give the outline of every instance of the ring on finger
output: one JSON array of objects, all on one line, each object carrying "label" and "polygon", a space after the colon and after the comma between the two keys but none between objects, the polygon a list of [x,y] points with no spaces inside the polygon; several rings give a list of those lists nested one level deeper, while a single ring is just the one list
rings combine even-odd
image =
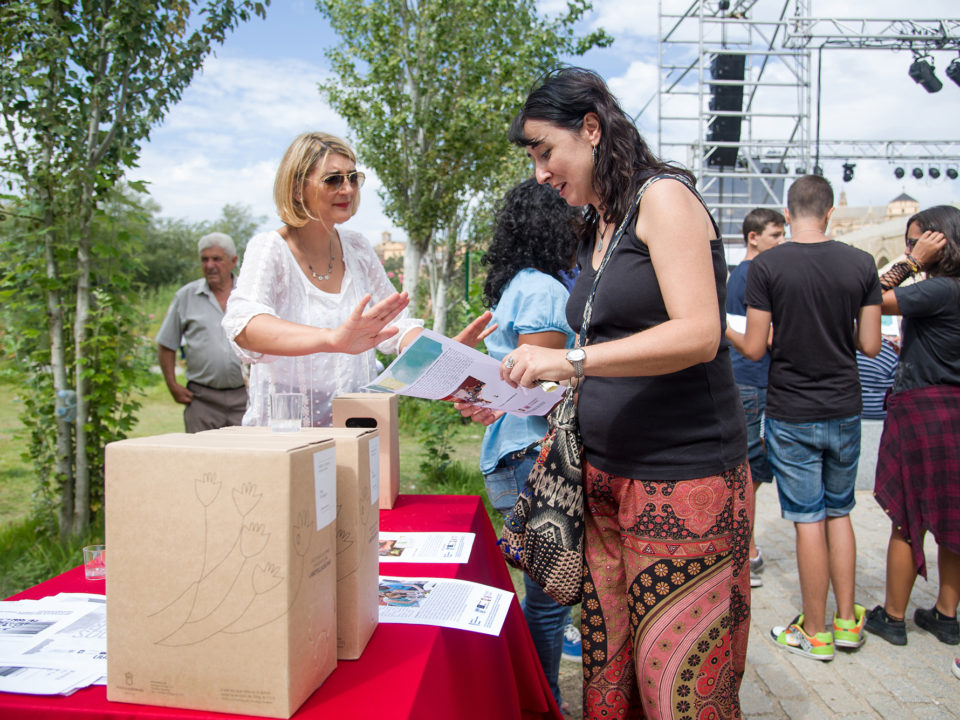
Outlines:
[{"label": "ring on finger", "polygon": [[504,364],[507,369],[511,369],[513,368],[515,364],[515,359],[511,356],[509,356],[505,359]]}]

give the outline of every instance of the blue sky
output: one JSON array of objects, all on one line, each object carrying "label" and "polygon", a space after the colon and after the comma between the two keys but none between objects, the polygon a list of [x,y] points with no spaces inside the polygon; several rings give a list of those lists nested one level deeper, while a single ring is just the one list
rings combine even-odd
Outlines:
[{"label": "blue sky", "polygon": [[[311,0],[273,0],[265,20],[253,19],[229,36],[144,147],[139,168],[130,177],[147,181],[163,215],[198,220],[216,218],[225,203],[244,203],[268,219],[263,228],[279,226],[271,200],[273,175],[283,151],[295,135],[306,130],[323,130],[350,137],[349,128],[321,99],[315,84],[329,73],[323,50],[337,41]],[[833,139],[960,139],[960,89],[942,73],[952,56],[946,52],[935,54],[937,72],[945,86],[939,94],[929,95],[907,78],[910,53],[883,51],[831,51],[824,54],[821,137]],[[584,21],[585,28],[602,26],[616,39],[612,47],[594,51],[576,62],[601,72],[630,114],[637,113],[657,90],[657,2],[653,0],[594,0],[594,10]],[[859,162],[853,183],[840,182],[840,161],[824,165],[828,179],[845,192],[851,205],[883,204],[905,190],[924,205],[960,200],[960,181],[896,180],[886,161]],[[384,230],[401,240],[406,236],[381,213],[377,178],[369,173],[359,214],[348,225],[376,243]],[[852,0],[814,0],[813,16],[901,18],[904,5],[898,0],[874,0],[869,4]],[[913,0],[910,16],[920,19],[959,16],[956,0]],[[638,124],[650,143],[656,146],[656,106],[653,102]],[[541,11],[556,14],[565,4],[564,0],[540,0]],[[778,11],[782,0],[759,0],[755,12]],[[663,0],[686,8],[690,0]]]}]

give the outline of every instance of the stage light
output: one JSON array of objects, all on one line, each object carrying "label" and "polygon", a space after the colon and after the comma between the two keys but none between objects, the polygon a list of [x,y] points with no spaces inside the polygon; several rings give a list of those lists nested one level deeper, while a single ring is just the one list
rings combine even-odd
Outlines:
[{"label": "stage light", "polygon": [[913,177],[917,179],[922,179],[924,175],[922,168],[916,166],[912,171]]},{"label": "stage light", "polygon": [[946,174],[949,179],[954,180],[958,179],[958,173],[957,169],[951,167],[946,169]]},{"label": "stage light", "polygon": [[850,163],[848,162],[843,164],[843,177],[842,175],[843,182],[849,182],[853,179],[854,175],[855,163]]},{"label": "stage light", "polygon": [[933,65],[924,59],[916,59],[911,65],[908,72],[910,77],[924,88],[929,93],[934,93],[939,92],[942,88],[942,82],[935,76]]},{"label": "stage light", "polygon": [[941,174],[940,170],[936,167],[930,167],[928,170],[928,174],[931,178],[935,179],[939,178]]},{"label": "stage light", "polygon": [[896,167],[894,171],[894,174],[897,179],[901,179],[905,176],[905,172],[904,168],[900,167]]},{"label": "stage light", "polygon": [[955,58],[946,69],[946,75],[955,83],[960,87],[960,58]]},{"label": "stage light", "polygon": [[813,167],[813,175],[819,176],[823,177],[823,169],[821,166],[817,165]]}]

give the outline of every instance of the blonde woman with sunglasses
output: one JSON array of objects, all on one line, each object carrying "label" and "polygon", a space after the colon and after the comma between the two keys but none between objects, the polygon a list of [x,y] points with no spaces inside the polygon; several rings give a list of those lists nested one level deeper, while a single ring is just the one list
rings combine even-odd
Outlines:
[{"label": "blonde woman with sunglasses", "polygon": [[[251,238],[235,289],[229,299],[222,325],[241,360],[250,365],[249,405],[243,419],[243,425],[269,425],[269,395],[275,392],[297,392],[305,394],[304,426],[330,426],[333,396],[358,390],[376,376],[374,347],[392,355],[404,349],[419,333],[424,321],[408,317],[408,295],[395,292],[372,248],[361,234],[337,227],[348,221],[357,211],[364,174],[357,170],[355,153],[341,138],[317,132],[300,134],[287,149],[275,177],[274,198],[283,227]],[[486,319],[477,318],[458,339],[477,342]]]}]

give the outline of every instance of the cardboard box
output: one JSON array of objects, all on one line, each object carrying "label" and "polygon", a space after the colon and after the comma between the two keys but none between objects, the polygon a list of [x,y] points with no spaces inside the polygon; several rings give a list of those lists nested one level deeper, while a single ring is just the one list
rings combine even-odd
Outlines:
[{"label": "cardboard box", "polygon": [[399,493],[400,480],[398,422],[398,397],[391,393],[348,393],[335,396],[332,402],[333,426],[349,428],[378,428],[380,432],[380,499],[379,508],[384,509],[392,509]]},{"label": "cardboard box", "polygon": [[115,442],[106,447],[106,543],[111,551],[107,574],[108,700],[285,718],[289,718],[336,667],[336,463],[334,441],[290,433],[284,440],[246,437],[243,444],[213,433],[175,434]]},{"label": "cardboard box", "polygon": [[[297,433],[305,437],[332,438],[336,441],[337,483],[337,640],[338,660],[359,659],[378,623],[379,535],[379,514],[378,510],[380,453],[379,430],[360,428],[304,428]],[[241,444],[250,436],[271,436],[283,442],[284,433],[275,433],[266,427],[229,427],[209,432],[233,435]]]}]

